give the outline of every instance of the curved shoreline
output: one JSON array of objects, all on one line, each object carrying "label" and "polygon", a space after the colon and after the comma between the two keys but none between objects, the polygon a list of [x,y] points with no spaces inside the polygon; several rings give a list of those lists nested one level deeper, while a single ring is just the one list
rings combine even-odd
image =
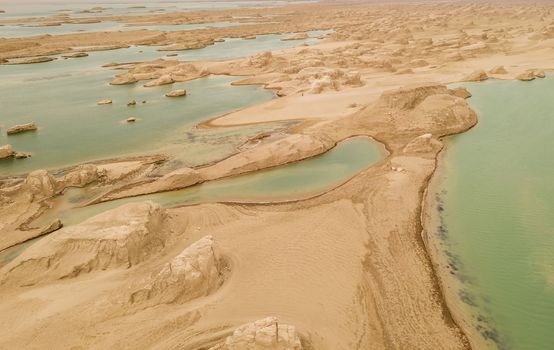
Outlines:
[{"label": "curved shoreline", "polygon": [[[435,166],[432,173],[428,178],[421,197],[420,218],[418,223],[421,228],[421,233],[422,243],[429,259],[429,263],[433,271],[432,274],[437,285],[437,289],[440,295],[441,303],[447,313],[449,318],[463,334],[466,346],[466,349],[479,349],[478,342],[472,336],[473,332],[468,328],[469,324],[465,316],[452,306],[453,301],[451,300],[452,296],[448,296],[446,291],[448,286],[439,266],[440,260],[429,244],[437,245],[436,239],[431,236],[428,221],[423,218],[429,215],[430,210],[436,210],[430,205],[428,197],[431,184],[434,178],[441,168],[441,161],[442,155],[448,150],[445,144],[435,157]],[[460,133],[446,135],[441,138],[441,142],[446,137],[462,134],[470,130],[478,124],[476,123]]]}]

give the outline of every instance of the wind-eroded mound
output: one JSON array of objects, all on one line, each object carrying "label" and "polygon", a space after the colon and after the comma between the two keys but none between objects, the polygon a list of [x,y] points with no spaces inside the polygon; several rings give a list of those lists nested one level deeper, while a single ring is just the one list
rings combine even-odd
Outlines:
[{"label": "wind-eroded mound", "polygon": [[328,150],[334,146],[334,141],[324,136],[317,136],[302,134],[294,134],[286,137],[260,146],[253,149],[246,150],[209,167],[202,169],[201,172],[204,178],[209,180],[226,176],[236,175],[283,164],[311,157],[322,153]]},{"label": "wind-eroded mound", "polygon": [[385,92],[375,104],[360,112],[355,116],[362,124],[366,120],[379,121],[393,126],[394,130],[404,133],[419,133],[423,134],[430,133],[436,137],[438,137],[467,129],[468,125],[475,125],[477,117],[464,98],[456,96],[459,92],[450,90],[445,85],[426,83],[428,84],[419,84]]},{"label": "wind-eroded mound", "polygon": [[21,285],[30,285],[49,280],[75,277],[83,273],[122,266],[129,267],[139,263],[164,247],[166,240],[163,224],[165,213],[160,206],[151,202],[128,204],[93,217],[77,225],[64,228],[36,243],[3,269],[2,283],[11,283]]},{"label": "wind-eroded mound", "polygon": [[442,148],[441,142],[433,138],[431,134],[424,134],[415,138],[406,145],[403,150],[403,153],[407,154],[418,153],[428,153],[433,152]]},{"label": "wind-eroded mound", "polygon": [[384,107],[404,110],[408,109],[412,109],[428,97],[432,95],[441,94],[448,94],[448,89],[443,85],[428,83],[430,84],[419,84],[392,90],[386,91],[380,96],[379,104]]},{"label": "wind-eroded mound", "polygon": [[302,350],[303,348],[294,326],[279,323],[276,317],[268,317],[249,324],[244,325],[236,329],[231,336],[227,337],[224,342],[209,349],[210,350]]},{"label": "wind-eroded mound", "polygon": [[220,286],[224,279],[223,275],[226,265],[212,236],[206,236],[188,247],[170,261],[156,274],[149,279],[142,288],[132,293],[129,301],[134,304],[139,303],[144,303],[148,305],[154,305],[163,303],[184,302],[188,301],[194,298],[206,295]]}]

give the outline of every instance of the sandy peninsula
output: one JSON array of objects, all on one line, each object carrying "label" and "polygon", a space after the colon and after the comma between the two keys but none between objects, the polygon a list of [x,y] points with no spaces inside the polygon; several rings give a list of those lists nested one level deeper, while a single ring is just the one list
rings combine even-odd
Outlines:
[{"label": "sandy peninsula", "polygon": [[[317,44],[261,53],[240,59],[188,62],[166,59],[105,67],[114,70],[113,84],[167,85],[211,75],[245,76],[235,84],[261,85],[276,92],[278,98],[201,123],[200,128],[217,128],[294,119],[295,125],[283,133],[259,136],[256,142],[215,163],[163,171],[170,154],[109,160],[52,171],[38,170],[24,176],[0,178],[0,251],[39,236],[44,236],[0,270],[0,348],[147,349],[463,349],[483,347],[459,311],[449,308],[438,259],[432,259],[422,220],[425,191],[436,168],[443,137],[468,130],[477,123],[477,114],[468,105],[469,92],[462,88],[447,88],[448,83],[491,79],[541,79],[554,61],[554,22],[551,5],[436,3],[425,4],[341,3],[330,2],[267,8],[155,14],[142,16],[97,18],[132,24],[153,24],[213,22],[247,16],[257,24],[173,32],[143,30],[106,33],[86,33],[0,40],[0,62],[81,51],[138,45],[162,45],[185,50],[210,45],[223,38],[239,38],[271,33],[289,33],[288,40],[304,38],[310,30],[332,30]],[[384,145],[388,154],[380,161],[324,193],[301,200],[266,203],[212,203],[164,208],[153,202],[131,203],[99,214],[73,226],[54,221],[38,228],[32,225],[68,187],[91,188],[87,205],[164,191],[170,191],[314,157],[355,136],[367,136]]]}]

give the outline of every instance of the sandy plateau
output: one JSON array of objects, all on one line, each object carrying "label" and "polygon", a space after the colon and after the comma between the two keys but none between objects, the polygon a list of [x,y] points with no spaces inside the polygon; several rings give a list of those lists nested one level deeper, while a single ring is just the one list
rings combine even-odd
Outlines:
[{"label": "sandy plateau", "polygon": [[[177,24],[234,20],[238,16],[250,16],[251,25],[169,32],[145,30],[0,39],[0,61],[6,63],[48,55],[106,49],[136,45],[161,45],[180,50],[203,47],[229,37],[248,37],[271,33],[289,33],[288,40],[305,38],[304,31],[334,30],[317,44],[257,54],[247,58],[219,61],[183,62],[172,59],[114,65],[114,84],[166,85],[214,74],[248,76],[234,84],[257,84],[276,91],[278,98],[204,122],[200,127],[214,128],[282,120],[301,120],[286,133],[261,136],[229,157],[213,164],[162,172],[167,156],[148,156],[98,162],[55,171],[38,170],[21,177],[3,177],[0,183],[0,250],[39,236],[45,236],[0,270],[0,348],[5,349],[346,349],[462,349],[480,346],[458,314],[450,311],[438,271],[427,251],[421,221],[422,201],[445,136],[462,132],[477,124],[477,115],[466,102],[470,95],[465,89],[448,89],[445,84],[461,81],[481,81],[489,78],[526,80],[543,77],[554,61],[554,8],[544,5],[442,3],[438,4],[412,4],[318,3],[262,9],[220,10],[127,17],[94,17],[98,19],[137,24]],[[215,203],[165,208],[151,202],[128,204],[67,227],[57,220],[41,228],[31,224],[69,187],[91,188],[90,204],[175,189],[314,157],[333,148],[339,141],[364,134],[385,145],[389,155],[339,186],[317,196],[301,201],[265,204]],[[64,23],[76,20],[61,16],[55,19]],[[26,21],[54,21],[50,17]]]}]

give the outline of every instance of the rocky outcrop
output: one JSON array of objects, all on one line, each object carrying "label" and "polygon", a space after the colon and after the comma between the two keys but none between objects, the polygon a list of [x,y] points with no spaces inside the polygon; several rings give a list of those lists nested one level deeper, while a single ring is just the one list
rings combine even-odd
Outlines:
[{"label": "rocky outcrop", "polygon": [[226,176],[237,175],[243,173],[262,169],[308,158],[322,153],[328,150],[334,146],[335,142],[328,138],[302,134],[293,134],[281,139],[266,143],[252,149],[246,150],[238,154],[223,160],[218,163],[206,168],[198,169],[205,181]]},{"label": "rocky outcrop", "polygon": [[289,35],[280,39],[282,41],[286,41],[301,40],[309,38],[309,35],[306,33],[295,33],[290,35]]},{"label": "rocky outcrop", "polygon": [[309,88],[307,92],[311,94],[319,94],[323,92],[325,90],[329,88],[336,90],[338,89],[338,86],[336,82],[329,76],[324,76],[318,79],[314,79],[311,83]]},{"label": "rocky outcrop", "polygon": [[85,57],[89,56],[88,53],[84,52],[76,52],[74,53],[62,55],[62,57],[67,58],[78,58]]},{"label": "rocky outcrop", "polygon": [[436,150],[440,149],[442,147],[442,143],[432,137],[432,134],[424,134],[417,137],[411,141],[404,147],[402,152],[406,154],[423,153],[427,153],[434,152],[432,153],[434,156]]},{"label": "rocky outcrop", "polygon": [[203,48],[214,43],[214,40],[210,38],[206,38],[205,40],[190,41],[181,43],[177,43],[159,48],[158,51],[183,51]]},{"label": "rocky outcrop", "polygon": [[32,155],[28,152],[19,152],[14,150],[11,145],[5,145],[1,147],[0,148],[0,159],[4,159],[13,157],[13,158],[17,159],[21,159],[28,158]]},{"label": "rocky outcrop", "polygon": [[533,71],[526,71],[516,76],[516,79],[522,81],[531,81],[535,79],[535,75],[534,75]]},{"label": "rocky outcrop", "polygon": [[7,135],[17,134],[20,133],[37,130],[37,124],[33,122],[32,122],[24,124],[16,125],[7,129],[6,131]]},{"label": "rocky outcrop", "polygon": [[270,51],[266,51],[252,56],[247,59],[246,60],[246,64],[250,66],[258,68],[262,68],[267,66],[271,63],[273,59],[273,55]]},{"label": "rocky outcrop", "polygon": [[483,81],[488,79],[488,76],[484,70],[476,70],[464,78],[463,81],[472,82],[478,82]]},{"label": "rocky outcrop", "polygon": [[0,147],[0,159],[3,159],[11,157],[15,154],[15,152],[10,144],[3,145],[5,146]]},{"label": "rocky outcrop", "polygon": [[451,90],[452,95],[462,98],[466,99],[471,97],[472,95],[466,88],[462,87],[458,87]]},{"label": "rocky outcrop", "polygon": [[34,284],[52,280],[75,277],[81,274],[97,270],[103,270],[119,267],[130,267],[143,261],[164,247],[167,237],[163,224],[165,213],[160,206],[151,202],[131,203],[95,216],[77,225],[66,227],[37,242],[29,248],[21,255],[1,270],[0,283],[11,283],[22,286]]},{"label": "rocky outcrop", "polygon": [[244,325],[236,329],[231,336],[228,336],[224,342],[210,348],[209,350],[302,350],[303,348],[299,337],[294,326],[285,324],[280,324],[276,317],[268,317],[249,324]]},{"label": "rocky outcrop", "polygon": [[16,159],[24,159],[32,156],[32,154],[28,152],[24,152],[18,151],[14,153],[13,157]]},{"label": "rocky outcrop", "polygon": [[357,71],[345,71],[341,69],[330,69],[317,67],[315,68],[311,67],[300,71],[297,78],[305,81],[309,83],[308,93],[313,94],[319,94],[328,89],[335,90],[339,90],[342,85],[357,86],[361,86],[364,84],[361,78],[361,74]]},{"label": "rocky outcrop", "polygon": [[12,65],[21,64],[30,64],[41,63],[50,62],[56,60],[56,58],[52,57],[35,57],[33,58],[28,58],[11,61],[3,62],[2,64]]},{"label": "rocky outcrop", "polygon": [[93,202],[99,202],[153,193],[176,190],[184,188],[203,182],[204,180],[200,173],[198,171],[191,168],[181,168],[165,175],[151,182],[141,184],[129,187],[119,188],[105,194],[99,198],[98,198]]},{"label": "rocky outcrop", "polygon": [[156,187],[163,188],[167,190],[174,190],[184,188],[198,183],[203,180],[200,174],[197,170],[190,168],[181,168],[165,175],[156,181],[157,185],[155,185]]},{"label": "rocky outcrop", "polygon": [[[398,89],[384,92],[376,103],[361,110],[353,116],[364,128],[369,117],[373,124],[376,120],[380,122],[389,124],[395,132],[409,133],[418,135],[430,133],[438,137],[462,131],[477,122],[477,117],[475,113],[469,106],[465,99],[455,96],[453,91],[443,85],[430,83],[421,83]],[[409,140],[398,142],[389,142],[388,146],[393,149],[397,147],[401,150]],[[377,134],[376,137],[389,137],[388,131],[381,135]]]},{"label": "rocky outcrop", "polygon": [[508,73],[504,66],[497,66],[495,67],[488,72],[491,74],[506,74]]},{"label": "rocky outcrop", "polygon": [[97,166],[92,164],[85,164],[77,167],[72,171],[68,174],[59,179],[58,182],[63,188],[68,187],[83,187],[89,184],[99,180],[102,174],[98,170]]},{"label": "rocky outcrop", "polygon": [[174,90],[170,92],[165,94],[166,97],[175,97],[186,96],[186,90],[182,89],[178,89],[180,90]]},{"label": "rocky outcrop", "polygon": [[153,87],[171,84],[172,84],[176,81],[170,76],[172,75],[162,75],[162,76],[145,84],[144,83],[144,87]]},{"label": "rocky outcrop", "polygon": [[56,192],[58,184],[56,180],[45,170],[37,170],[29,173],[22,186],[21,190],[25,191],[32,196],[33,200],[47,198],[53,196]]},{"label": "rocky outcrop", "polygon": [[545,78],[546,75],[545,74],[544,70],[536,70],[534,73],[535,77],[540,78]]},{"label": "rocky outcrop", "polygon": [[157,273],[150,277],[143,287],[132,293],[129,300],[131,304],[154,305],[165,303],[182,303],[198,297],[207,295],[220,286],[224,279],[225,264],[217,246],[212,236],[206,236],[188,247],[170,261]]},{"label": "rocky outcrop", "polygon": [[126,120],[127,123],[132,123],[136,122],[137,119],[134,117],[128,117]]},{"label": "rocky outcrop", "polygon": [[137,82],[137,79],[131,74],[127,74],[129,73],[125,74],[118,75],[109,83],[112,85],[120,85],[131,84]]},{"label": "rocky outcrop", "polygon": [[63,226],[63,224],[60,219],[55,219],[52,223],[47,226],[41,229],[39,236],[49,234],[58,230],[62,228]]},{"label": "rocky outcrop", "polygon": [[110,99],[104,99],[99,101],[98,100],[97,105],[103,105],[112,104],[113,101]]},{"label": "rocky outcrop", "polygon": [[448,89],[442,85],[434,84],[428,83],[430,84],[419,84],[411,85],[397,89],[386,91],[382,94],[378,102],[379,106],[395,109],[407,110],[413,108],[431,95],[448,93]]}]

